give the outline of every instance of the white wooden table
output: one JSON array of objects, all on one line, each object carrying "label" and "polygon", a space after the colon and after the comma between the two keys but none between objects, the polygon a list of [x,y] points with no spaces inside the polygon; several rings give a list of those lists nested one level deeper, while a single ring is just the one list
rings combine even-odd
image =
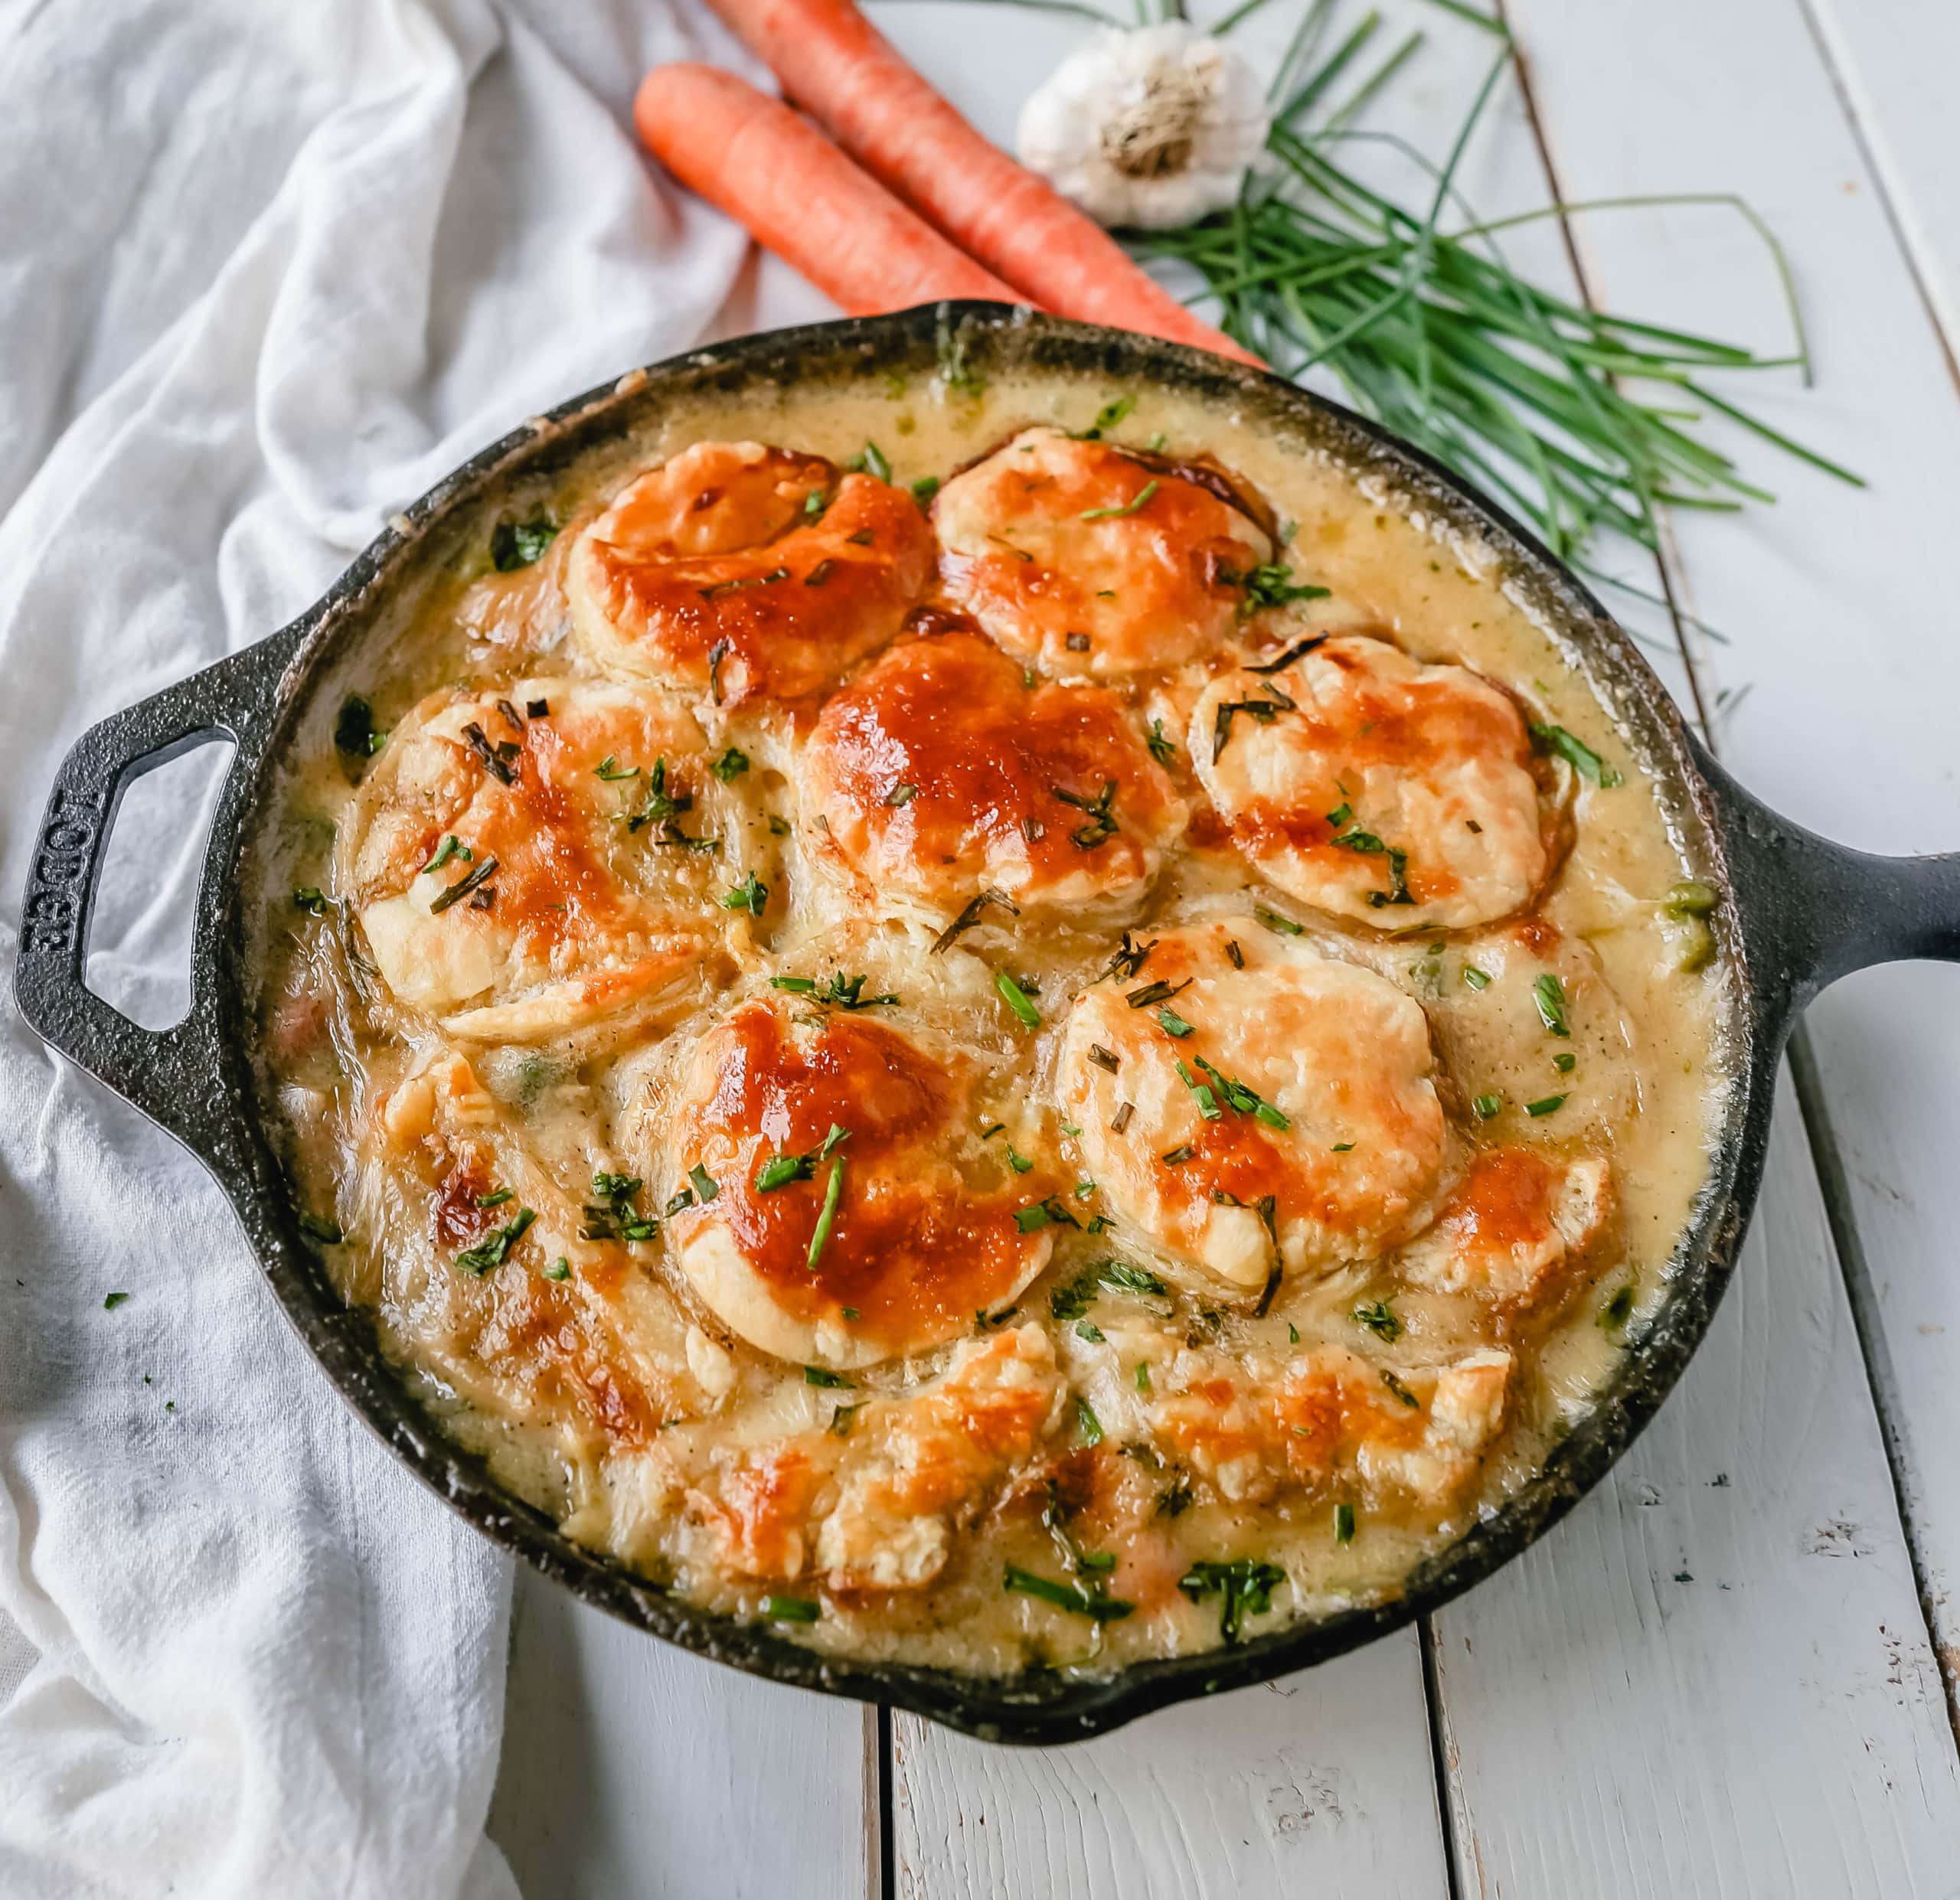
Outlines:
[{"label": "white wooden table", "polygon": [[[1677,1393],[1611,1477],[1527,1556],[1415,1631],[1291,1680],[1152,1716],[1099,1742],[1037,1752],[985,1748],[921,1722],[763,1684],[671,1651],[519,1576],[504,1761],[490,1826],[532,1900],[1068,1895],[1070,1900],[1356,1894],[1537,1900],[1960,1895],[1960,969],[1900,966],[1846,981],[1813,1007],[1782,1097],[1759,1212],[1733,1291]],[[1683,704],[1713,707],[1714,741],[1745,783],[1805,825],[1873,850],[1960,847],[1960,73],[1957,0],[1507,0],[1532,93],[1508,84],[1462,177],[1479,213],[1683,190],[1740,191],[1768,217],[1791,252],[1818,361],[1818,387],[1755,380],[1749,393],[1772,420],[1870,478],[1859,491],[1743,444],[1747,465],[1781,499],[1740,519],[1687,514],[1672,524],[1666,591],[1726,643],[1648,611],[1641,622]],[[1731,216],[1682,209],[1594,212],[1518,233],[1512,256],[1618,310],[1766,344],[1784,332],[1762,251]],[[879,23],[988,132],[1005,139],[1019,99],[1086,28],[1057,15],[969,0],[877,0]],[[1494,49],[1442,8],[1383,0],[1391,28],[1419,24],[1429,41],[1377,117],[1437,151]],[[1273,48],[1301,0],[1273,0],[1243,36]]]}]

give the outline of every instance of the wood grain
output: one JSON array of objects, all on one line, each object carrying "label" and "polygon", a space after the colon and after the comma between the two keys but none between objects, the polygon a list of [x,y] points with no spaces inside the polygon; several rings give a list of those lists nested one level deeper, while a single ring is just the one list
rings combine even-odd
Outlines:
[{"label": "wood grain", "polygon": [[1072,1900],[1279,1900],[1279,1896],[1370,1892],[1442,1900],[1447,1889],[1416,1639],[1412,1631],[1310,1673],[1148,1717],[1112,1735],[1067,1748],[1020,1751],[975,1744],[908,1716],[894,1720],[894,1815],[897,1900],[981,1900],[981,1896],[1066,1895]]},{"label": "wood grain", "polygon": [[[1550,0],[1523,0],[1514,15],[1534,55],[1549,137],[1569,194],[1592,196],[1720,185],[1744,192],[1788,244],[1817,356],[1818,387],[1774,403],[1769,419],[1864,474],[1870,486],[1857,491],[1730,438],[1780,500],[1738,522],[1683,515],[1674,522],[1677,583],[1694,611],[1726,634],[1701,662],[1735,708],[1717,733],[1726,759],[1749,785],[1801,823],[1867,849],[1898,852],[1960,847],[1960,661],[1950,563],[1960,477],[1960,390],[1900,233],[1955,243],[1951,117],[1880,120],[1874,149],[1918,155],[1891,168],[1896,220],[1844,112],[1845,99],[1906,100],[1897,69],[1909,57],[1935,69],[1960,26],[1952,9],[1883,6],[1834,42],[1869,60],[1888,19],[1898,38],[1882,64],[1839,76],[1792,0],[1728,0],[1716,8],[1679,0],[1573,11]],[[1843,1170],[1844,1232],[1925,1592],[1953,1695],[1960,1689],[1960,1170],[1952,1165],[1952,1131],[1960,1125],[1960,970],[1918,965],[1869,972],[1838,986],[1812,1008],[1808,1023],[1828,1133]],[[1587,219],[1578,233],[1588,272],[1606,298],[1661,321],[1690,320],[1721,333],[1775,336],[1782,319],[1772,276],[1747,235],[1661,212]],[[1945,249],[1939,272],[1960,272],[1960,250]],[[1856,8],[1827,9],[1841,28]]]},{"label": "wood grain", "polygon": [[877,1893],[876,1715],[871,1709],[758,1681],[665,1645],[584,1605],[522,1565],[516,1581],[504,1748],[488,1826],[525,1895],[543,1900],[874,1900]]}]

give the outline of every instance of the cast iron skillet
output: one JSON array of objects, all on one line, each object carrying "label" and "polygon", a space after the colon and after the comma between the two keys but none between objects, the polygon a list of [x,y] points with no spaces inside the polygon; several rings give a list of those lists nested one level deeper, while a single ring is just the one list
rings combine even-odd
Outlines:
[{"label": "cast iron skillet", "polygon": [[[1688,733],[1651,671],[1597,601],[1523,527],[1426,456],[1348,412],[1277,379],[1192,350],[991,304],[965,302],[753,337],[691,354],[574,399],[474,457],[395,521],[310,612],[276,635],[94,726],[66,758],[49,801],[25,897],[16,988],[23,1015],[46,1041],[124,1096],[198,1156],[223,1187],[289,1317],[329,1377],[398,1457],[480,1530],[595,1605],[684,1647],[775,1680],[906,1707],[982,1738],[1034,1744],[1096,1735],[1170,1702],[1279,1676],[1354,1647],[1439,1606],[1525,1549],[1597,1481],[1659,1405],[1703,1334],[1730,1275],[1761,1175],[1777,1061],[1795,1017],[1825,984],[1860,966],[1908,956],[1960,959],[1960,856],[1887,860],[1844,850],[1779,819],[1733,784]],[[995,1682],[926,1668],[828,1661],[771,1632],[703,1613],[566,1539],[439,1435],[380,1351],[370,1316],[342,1307],[302,1237],[266,1128],[275,1111],[254,1071],[250,954],[254,841],[273,775],[304,723],[316,745],[341,695],[363,683],[360,654],[419,575],[486,531],[498,503],[545,485],[586,454],[619,454],[671,398],[895,373],[923,378],[953,350],[974,374],[1013,367],[1090,376],[1105,387],[1172,384],[1319,449],[1496,552],[1508,584],[1550,626],[1612,709],[1628,748],[1654,770],[1664,811],[1720,900],[1713,920],[1730,988],[1726,1053],[1734,1076],[1704,1193],[1674,1257],[1663,1304],[1628,1347],[1595,1412],[1553,1449],[1541,1472],[1498,1512],[1414,1572],[1396,1600],[1305,1622],[1217,1653],[1137,1664],[1102,1680],[1046,1672]],[[189,1014],[173,1029],[146,1032],[87,991],[82,978],[91,904],[119,799],[132,779],[220,734],[237,743],[212,829],[198,902]]]}]

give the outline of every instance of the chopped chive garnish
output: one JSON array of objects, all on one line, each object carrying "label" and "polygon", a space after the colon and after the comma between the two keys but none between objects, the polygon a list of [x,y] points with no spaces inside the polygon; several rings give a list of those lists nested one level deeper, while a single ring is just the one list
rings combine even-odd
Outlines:
[{"label": "chopped chive garnish", "polygon": [[940,478],[935,476],[928,475],[915,481],[910,485],[910,492],[916,502],[923,508],[927,507],[936,496],[941,485]]},{"label": "chopped chive garnish", "polygon": [[1215,1592],[1220,1598],[1220,1634],[1227,1644],[1236,1644],[1246,1615],[1263,1614],[1270,1608],[1272,1588],[1286,1580],[1286,1572],[1276,1565],[1255,1559],[1243,1558],[1227,1562],[1205,1560],[1194,1562],[1179,1583],[1179,1588],[1194,1603]]},{"label": "chopped chive garnish", "polygon": [[570,1278],[570,1268],[568,1257],[560,1255],[543,1270],[544,1278],[554,1281],[562,1281]]},{"label": "chopped chive garnish", "polygon": [[1024,1234],[1038,1231],[1049,1225],[1052,1217],[1046,1203],[1036,1203],[1016,1210],[1014,1219],[1017,1229]]},{"label": "chopped chive garnish", "polygon": [[1018,916],[1020,907],[1000,892],[984,889],[971,899],[953,922],[935,940],[931,948],[931,954],[940,954],[966,930],[975,926],[984,910],[990,906],[997,906]]},{"label": "chopped chive garnish", "polygon": [[893,473],[890,464],[874,442],[867,440],[861,456],[854,459],[854,465],[861,463],[862,468],[881,482],[890,484]]},{"label": "chopped chive garnish", "polygon": [[1181,1040],[1194,1033],[1193,1026],[1168,1005],[1158,1010],[1156,1019],[1161,1027],[1172,1037]]},{"label": "chopped chive garnish", "polygon": [[130,1296],[126,1291],[110,1291],[105,1296],[103,1304],[104,1311],[113,1311],[127,1301]]},{"label": "chopped chive garnish", "polygon": [[818,1219],[806,1254],[806,1268],[813,1272],[831,1233],[841,1195],[845,1162],[840,1155],[833,1162]]},{"label": "chopped chive garnish", "polygon": [[727,749],[720,757],[712,763],[710,769],[717,779],[726,785],[749,770],[751,762],[747,755],[739,748],[731,746]]},{"label": "chopped chive garnish", "polygon": [[713,1202],[720,1193],[718,1184],[701,1164],[697,1163],[688,1170],[688,1178],[701,1206],[705,1206]]},{"label": "chopped chive garnish", "polygon": [[1305,934],[1305,926],[1264,906],[1256,904],[1253,908],[1255,918],[1260,924],[1277,933],[1296,936]]},{"label": "chopped chive garnish", "polygon": [[1465,985],[1474,991],[1481,991],[1488,987],[1492,979],[1487,973],[1475,966],[1465,965],[1462,972],[1462,978]]},{"label": "chopped chive garnish", "polygon": [[766,1598],[763,1605],[764,1614],[769,1620],[779,1622],[809,1624],[818,1621],[821,1614],[821,1605],[817,1602],[805,1599],[772,1595]]},{"label": "chopped chive garnish", "polygon": [[1122,1601],[1092,1595],[1080,1587],[1045,1578],[1010,1563],[1005,1565],[1004,1588],[1009,1592],[1030,1595],[1060,1609],[1084,1615],[1099,1623],[1119,1620],[1133,1613],[1134,1605]]},{"label": "chopped chive garnish", "polygon": [[1556,974],[1548,973],[1537,977],[1532,986],[1534,999],[1544,1026],[1553,1036],[1563,1038],[1570,1036],[1566,1015],[1566,997],[1561,980]]},{"label": "chopped chive garnish", "polygon": [[1080,518],[1085,521],[1125,517],[1138,513],[1152,499],[1161,485],[1157,479],[1152,478],[1132,500],[1125,504],[1083,511]]},{"label": "chopped chive garnish", "polygon": [[619,766],[615,756],[609,753],[594,769],[594,775],[606,782],[618,782],[632,779],[640,775],[640,769],[636,766],[622,769]]},{"label": "chopped chive garnish", "polygon": [[1105,1343],[1105,1334],[1091,1321],[1085,1318],[1077,1321],[1074,1329],[1078,1336],[1088,1342],[1097,1343]]},{"label": "chopped chive garnish", "polygon": [[1032,1160],[1020,1154],[1009,1143],[1005,1148],[1006,1158],[1011,1167],[1015,1173],[1025,1173],[1031,1170],[1034,1165]]},{"label": "chopped chive garnish", "polygon": [[1385,1368],[1381,1370],[1381,1380],[1393,1395],[1403,1405],[1412,1409],[1419,1409],[1420,1401],[1393,1371]]},{"label": "chopped chive garnish", "polygon": [[895,785],[887,795],[884,801],[890,807],[901,808],[909,804],[917,795],[918,786],[910,782],[900,782]]},{"label": "chopped chive garnish", "polygon": [[1387,1300],[1380,1300],[1357,1307],[1350,1315],[1354,1322],[1389,1343],[1400,1337],[1404,1329],[1403,1322],[1393,1311]]},{"label": "chopped chive garnish", "polygon": [[339,1245],[344,1239],[343,1230],[336,1223],[309,1213],[302,1213],[297,1217],[297,1223],[303,1234],[310,1239],[325,1245]]},{"label": "chopped chive garnish", "polygon": [[486,857],[462,878],[445,886],[433,899],[429,906],[430,915],[439,915],[485,884],[499,867],[497,859]]},{"label": "chopped chive garnish", "polygon": [[1214,1121],[1220,1118],[1222,1112],[1211,1089],[1207,1084],[1200,1082],[1181,1059],[1175,1064],[1178,1074],[1195,1099],[1200,1115],[1205,1120]]},{"label": "chopped chive garnish", "polygon": [[329,907],[329,901],[318,887],[303,887],[295,890],[292,894],[292,903],[296,909],[315,917],[324,916]]},{"label": "chopped chive garnish", "polygon": [[1577,737],[1560,726],[1534,723],[1530,728],[1531,736],[1540,750],[1563,759],[1589,782],[1609,789],[1623,784],[1623,775]]},{"label": "chopped chive garnish", "polygon": [[1135,1112],[1135,1103],[1126,1101],[1119,1104],[1109,1124],[1112,1131],[1120,1134],[1125,1131]]},{"label": "chopped chive garnish", "polygon": [[1570,1052],[1560,1052],[1553,1056],[1553,1065],[1556,1070],[1563,1074],[1570,1074],[1576,1067],[1576,1056]]},{"label": "chopped chive garnish", "polygon": [[1077,1420],[1085,1444],[1092,1447],[1100,1443],[1104,1437],[1103,1429],[1094,1411],[1086,1399],[1078,1396],[1076,1403]]},{"label": "chopped chive garnish", "polygon": [[1168,766],[1175,760],[1178,752],[1177,744],[1165,733],[1161,718],[1153,718],[1146,736],[1146,744],[1153,759],[1161,766]]},{"label": "chopped chive garnish", "polygon": [[1296,1324],[1289,1321],[1287,1330],[1289,1343],[1297,1344],[1300,1343],[1300,1335]]},{"label": "chopped chive garnish", "polygon": [[1355,1512],[1351,1503],[1343,1502],[1335,1505],[1333,1520],[1334,1539],[1338,1544],[1346,1544],[1352,1542],[1355,1530]]},{"label": "chopped chive garnish", "polygon": [[[833,1411],[828,1429],[830,1434],[841,1438],[849,1436],[856,1416],[865,1402],[859,1402],[854,1404],[838,1405]],[[845,1309],[847,1317],[857,1317],[854,1309]]]},{"label": "chopped chive garnish", "polygon": [[1667,915],[1677,919],[1705,916],[1712,913],[1718,903],[1717,891],[1706,883],[1691,880],[1678,883],[1671,887],[1663,905]]},{"label": "chopped chive garnish", "polygon": [[1031,1030],[1040,1028],[1041,1020],[1039,1010],[1012,976],[1005,971],[1000,971],[995,977],[995,988],[1025,1028]]},{"label": "chopped chive garnish", "polygon": [[557,527],[547,518],[540,517],[528,523],[500,522],[493,530],[490,546],[492,563],[498,572],[513,572],[537,563],[557,533]]},{"label": "chopped chive garnish", "polygon": [[473,860],[473,850],[452,832],[447,835],[435,854],[422,868],[423,874],[430,874],[443,867],[453,859],[459,858],[466,863]]},{"label": "chopped chive garnish", "polygon": [[1134,1381],[1136,1388],[1140,1392],[1150,1393],[1152,1389],[1150,1368],[1148,1362],[1139,1362],[1135,1370]]},{"label": "chopped chive garnish", "polygon": [[475,1197],[477,1208],[487,1210],[502,1204],[514,1198],[514,1192],[508,1187],[499,1187],[489,1193]]},{"label": "chopped chive garnish", "polygon": [[1487,1121],[1495,1118],[1503,1106],[1503,1096],[1500,1094],[1493,1092],[1480,1095],[1473,1099],[1473,1109],[1478,1119]]},{"label": "chopped chive garnish", "polygon": [[1568,1098],[1565,1094],[1561,1094],[1538,1099],[1526,1105],[1527,1115],[1534,1118],[1540,1118],[1553,1114],[1563,1106]]},{"label": "chopped chive garnish", "polygon": [[480,1278],[505,1263],[511,1248],[536,1219],[534,1211],[521,1206],[512,1219],[476,1245],[457,1255],[456,1265]]},{"label": "chopped chive garnish", "polygon": [[853,1381],[826,1368],[807,1364],[803,1369],[807,1386],[825,1389],[851,1389]]},{"label": "chopped chive garnish", "polygon": [[1603,1305],[1598,1322],[1604,1330],[1615,1330],[1623,1327],[1632,1311],[1635,1299],[1635,1287],[1631,1282],[1618,1288]]},{"label": "chopped chive garnish", "polygon": [[745,912],[756,917],[763,914],[767,899],[769,887],[753,870],[740,885],[730,889],[717,900],[723,909]]}]

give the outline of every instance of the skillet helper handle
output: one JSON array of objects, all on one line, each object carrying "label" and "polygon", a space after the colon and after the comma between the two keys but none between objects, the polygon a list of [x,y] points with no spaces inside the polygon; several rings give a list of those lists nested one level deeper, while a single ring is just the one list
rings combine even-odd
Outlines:
[{"label": "skillet helper handle", "polygon": [[[227,1116],[220,1111],[214,937],[236,831],[238,792],[270,719],[263,656],[247,649],[96,724],[77,743],[60,765],[41,825],[24,894],[15,993],[23,1017],[45,1042],[132,1102],[150,1119],[209,1162]],[[88,989],[84,975],[90,926],[103,859],[122,797],[134,779],[219,736],[236,743],[206,854],[194,919],[190,1008],[180,1022],[165,1030],[145,1030]]]},{"label": "skillet helper handle", "polygon": [[1776,815],[1743,789],[1697,746],[1700,762],[1723,812],[1743,932],[1753,963],[1785,1001],[1787,1021],[1838,978],[1875,965],[1905,959],[1960,961],[1960,852],[1902,858],[1866,854],[1827,840]]}]

